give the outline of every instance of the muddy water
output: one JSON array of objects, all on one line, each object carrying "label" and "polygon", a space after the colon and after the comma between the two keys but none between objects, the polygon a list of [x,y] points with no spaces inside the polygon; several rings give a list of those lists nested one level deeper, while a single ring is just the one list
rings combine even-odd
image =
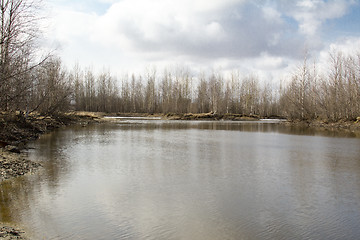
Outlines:
[{"label": "muddy water", "polygon": [[36,239],[256,239],[360,239],[360,138],[353,133],[322,131],[285,126],[270,122],[239,123],[235,122],[180,122],[119,120],[119,124],[106,124],[83,127],[72,127],[46,135],[31,145],[35,149],[29,150],[30,158],[41,161],[45,168],[38,174],[0,183],[0,221],[15,222],[26,226]]}]

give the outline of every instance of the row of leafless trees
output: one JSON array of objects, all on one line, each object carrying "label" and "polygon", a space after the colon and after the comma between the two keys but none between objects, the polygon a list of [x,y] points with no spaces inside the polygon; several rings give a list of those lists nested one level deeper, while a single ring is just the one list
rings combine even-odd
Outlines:
[{"label": "row of leafless trees", "polygon": [[209,75],[192,76],[189,69],[179,68],[172,71],[166,70],[158,76],[155,71],[148,72],[143,76],[137,76],[126,77],[121,81],[120,98],[120,111],[125,112],[170,113],[168,112],[179,113],[198,113],[211,112],[223,114],[224,113],[239,113],[249,115],[264,115],[268,116],[277,114],[275,107],[276,103],[274,95],[269,86],[262,86],[256,76],[249,76],[243,77],[239,74],[233,73],[230,79],[226,79],[219,73],[213,73]]},{"label": "row of leafless trees", "polygon": [[309,65],[306,59],[303,64],[288,82],[283,82],[279,85],[273,85],[260,80],[254,75],[242,76],[238,71],[225,78],[221,73],[202,74],[195,76],[191,75],[191,70],[184,68],[179,68],[172,71],[166,70],[161,73],[151,70],[142,75],[127,75],[118,80],[107,71],[97,74],[89,69],[84,70],[76,66],[71,72],[65,69],[59,58],[49,57],[43,63],[27,72],[23,82],[16,84],[8,85],[7,92],[18,93],[16,97],[7,99],[2,106],[2,110],[36,111],[49,114],[59,111],[73,110],[111,112],[146,113],[197,113],[212,112],[221,114],[228,113],[236,113],[246,115],[258,115],[264,117],[270,117],[281,116],[292,119],[323,119],[332,121],[357,119],[360,115],[360,55],[348,56],[338,53],[330,55],[327,73],[321,73],[315,64]]},{"label": "row of leafless trees", "polygon": [[157,74],[156,70],[149,70],[143,75],[124,76],[119,83],[108,73],[102,73],[96,77],[90,70],[84,72],[77,68],[69,75],[74,85],[74,101],[76,110],[116,112],[159,113],[198,113],[211,112],[223,114],[228,113],[235,113],[247,115],[257,115],[265,117],[281,116],[292,119],[321,119],[333,121],[355,119],[360,116],[360,54],[347,55],[337,52],[329,55],[329,61],[321,69],[315,64],[309,64],[306,58],[303,63],[288,81],[278,85],[273,85],[260,80],[255,75],[243,76],[237,72],[226,78],[219,73],[192,75],[189,69],[179,67],[171,71],[167,70]]},{"label": "row of leafless trees", "polygon": [[360,53],[351,55],[345,55],[340,52],[329,53],[329,63],[325,66],[325,70],[320,74],[316,65],[317,64],[309,65],[306,59],[303,64],[293,76],[290,83],[281,91],[279,102],[282,114],[288,118],[297,119],[324,119],[332,121],[347,120],[352,120],[360,116]]},{"label": "row of leafless trees", "polygon": [[119,83],[107,71],[96,76],[90,71],[81,71],[77,66],[69,75],[74,85],[73,103],[76,110],[115,112],[144,113],[202,113],[206,112],[223,113],[238,113],[248,115],[260,115],[265,116],[278,115],[277,102],[277,98],[269,85],[262,85],[256,76],[241,77],[240,74],[232,74],[231,79],[225,79],[220,73],[213,73],[207,77],[204,73],[198,77],[192,76],[189,69],[183,68],[178,68],[173,71],[166,70],[160,75],[154,70],[147,71],[144,75],[134,76],[136,75],[124,76]]},{"label": "row of leafless trees", "polygon": [[65,69],[60,59],[49,54],[42,56],[36,44],[39,30],[37,13],[39,5],[37,0],[0,0],[0,110],[5,111],[39,112],[47,114],[52,114],[59,111],[76,110],[111,112],[166,113],[202,113],[206,112],[223,113],[235,113],[247,115],[257,115],[265,117],[281,116],[293,119],[324,119],[332,121],[356,119],[360,114],[360,54],[345,55],[340,53],[331,53],[328,64],[321,69],[315,64],[309,64],[307,58],[290,80],[285,81],[279,86],[259,80],[255,75],[242,76],[238,71],[226,77],[219,73],[193,75],[190,69],[180,67],[158,73],[155,69],[148,70],[142,75],[127,75],[118,80],[107,71],[95,75],[91,69],[84,70],[77,66],[71,72]]}]

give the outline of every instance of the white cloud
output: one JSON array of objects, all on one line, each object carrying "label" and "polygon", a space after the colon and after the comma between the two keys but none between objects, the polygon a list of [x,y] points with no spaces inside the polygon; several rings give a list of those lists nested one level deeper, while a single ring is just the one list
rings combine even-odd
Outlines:
[{"label": "white cloud", "polygon": [[276,9],[272,7],[268,6],[264,6],[262,9],[264,16],[265,19],[269,21],[274,21],[280,23],[282,22],[281,15],[281,13]]},{"label": "white cloud", "polygon": [[99,0],[99,2],[104,3],[115,3],[119,1],[117,0]]},{"label": "white cloud", "polygon": [[261,53],[260,57],[255,60],[255,66],[259,69],[268,70],[272,70],[282,68],[286,66],[286,64],[283,57],[275,56],[270,56],[268,53],[264,52],[262,53]]},{"label": "white cloud", "polygon": [[59,12],[56,16],[55,21],[61,21],[61,24],[55,23],[56,27],[54,29],[54,33],[57,40],[67,42],[71,42],[73,38],[87,36],[91,33],[92,27],[96,21],[97,16],[92,14],[85,14],[80,12],[68,11]]},{"label": "white cloud", "polygon": [[208,24],[207,24],[205,28],[205,30],[206,36],[212,38],[214,40],[220,40],[225,38],[225,34],[226,35],[224,30],[220,23],[216,22],[212,22]]},{"label": "white cloud", "polygon": [[341,52],[347,55],[360,54],[360,37],[350,37],[352,38],[341,39],[343,40],[333,43],[332,43],[329,45],[328,50],[330,52]]},{"label": "white cloud", "polygon": [[[87,10],[70,5],[62,6],[69,0],[57,0],[59,5],[54,5],[53,27],[49,34],[50,38],[60,43],[62,47],[60,53],[66,63],[71,64],[78,61],[83,64],[89,64],[102,68],[107,65],[114,72],[133,71],[137,72],[142,71],[145,67],[155,65],[161,68],[179,63],[200,70],[221,68],[225,71],[236,69],[258,72],[262,76],[277,76],[280,71],[286,69],[298,59],[302,58],[304,49],[315,50],[319,51],[325,44],[320,33],[325,20],[335,19],[344,15],[352,4],[348,1],[334,1],[314,0],[284,1],[214,0],[116,0],[91,0],[94,9],[98,5],[106,9],[100,12]],[[297,22],[295,26],[289,19]],[[269,75],[265,72],[277,72]]]},{"label": "white cloud", "polygon": [[322,25],[326,20],[331,19],[342,17],[353,3],[352,1],[338,0],[331,0],[327,1],[323,0],[302,0],[295,2],[295,6],[290,6],[290,15],[298,21],[299,25],[299,32],[309,37],[313,37],[318,34]]},{"label": "white cloud", "polygon": [[[181,1],[158,0],[154,1],[140,0],[123,0],[112,5],[104,16],[100,17],[98,27],[102,29],[95,31],[103,33],[96,39],[100,40],[118,39],[120,35],[123,43],[125,37],[136,51],[162,51],[185,55],[206,55],[210,57],[222,57],[227,56],[234,57],[255,56],[264,51],[277,51],[281,48],[297,44],[289,41],[279,45],[279,39],[282,34],[282,29],[284,22],[281,18],[281,14],[274,8],[258,6],[254,4],[231,0],[223,1],[215,1],[189,0]],[[270,45],[273,49],[265,49]],[[109,36],[103,39],[102,35]]]},{"label": "white cloud", "polygon": [[100,18],[105,22],[112,22],[116,25],[116,29],[105,26],[104,29],[110,30],[113,35],[124,34],[134,43],[138,45],[143,45],[172,44],[181,40],[192,42],[191,38],[198,40],[199,38],[203,40],[218,37],[218,34],[223,34],[221,24],[215,20],[216,16],[212,17],[207,16],[217,9],[220,9],[234,1],[181,1],[158,0],[154,1],[138,0],[125,0],[120,2],[113,4],[106,14]]}]

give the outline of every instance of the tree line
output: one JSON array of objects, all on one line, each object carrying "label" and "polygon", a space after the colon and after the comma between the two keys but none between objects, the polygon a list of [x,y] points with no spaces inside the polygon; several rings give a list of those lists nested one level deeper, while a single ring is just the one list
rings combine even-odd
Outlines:
[{"label": "tree line", "polygon": [[232,74],[231,79],[226,79],[219,73],[213,73],[207,76],[203,74],[196,76],[191,75],[191,70],[183,67],[176,68],[172,71],[168,70],[159,73],[154,69],[148,70],[144,75],[125,75],[118,81],[108,73],[102,73],[96,76],[90,71],[81,71],[76,67],[69,76],[74,80],[74,106],[75,110],[114,112],[137,113],[200,113],[212,112],[221,114],[228,113],[237,113],[247,115],[255,115],[270,116],[279,114],[276,104],[277,104],[275,94],[267,84],[263,87],[257,76],[247,76],[243,77],[238,73]]},{"label": "tree line", "polygon": [[210,112],[222,114],[229,113],[267,117],[283,117],[304,120],[320,119],[334,121],[355,119],[360,116],[360,54],[344,54],[340,52],[331,53],[325,70],[321,69],[315,64],[309,64],[307,57],[290,79],[283,80],[280,85],[264,81],[255,75],[242,75],[239,71],[225,76],[219,72],[205,73],[194,75],[191,70],[185,67],[178,67],[174,69],[165,69],[159,72],[155,69],[149,69],[143,74],[133,74],[122,76],[119,80],[106,70],[96,75],[90,68],[82,69],[77,65],[71,70],[66,69],[60,58],[50,54],[42,55],[36,43],[38,39],[38,2],[30,0],[3,0],[0,4],[0,111],[40,112],[46,115],[68,110],[135,113],[205,113]]},{"label": "tree line", "polygon": [[179,67],[172,70],[165,70],[159,73],[154,69],[149,70],[143,75],[125,75],[118,81],[108,73],[101,73],[96,77],[89,71],[81,72],[78,68],[70,75],[75,81],[74,104],[76,110],[136,113],[205,113],[210,112],[222,114],[229,113],[247,115],[255,115],[263,117],[284,117],[289,119],[310,120],[319,119],[331,121],[348,120],[353,120],[360,116],[360,54],[346,55],[340,52],[329,53],[329,59],[324,69],[320,70],[316,63],[309,64],[307,57],[304,61],[292,75],[290,79],[286,79],[279,84],[274,84],[261,80],[255,75],[243,75],[239,72],[234,72],[226,77],[219,72],[214,72],[207,75],[204,73],[197,76],[192,75],[190,69]]},{"label": "tree line", "polygon": [[59,57],[49,57],[41,64],[29,71],[21,84],[27,85],[12,84],[7,86],[7,93],[17,94],[12,98],[8,98],[5,104],[1,104],[3,110],[37,111],[46,114],[69,110],[88,111],[134,113],[204,113],[211,112],[221,114],[230,113],[250,116],[254,115],[264,117],[284,117],[290,119],[310,120],[319,119],[332,121],[347,120],[353,120],[360,116],[360,55],[346,55],[338,52],[330,54],[326,72],[320,72],[316,64],[309,64],[307,58],[291,78],[276,85],[262,80],[255,75],[243,75],[239,72],[234,72],[226,77],[219,72],[214,72],[207,74],[192,75],[190,69],[183,67],[157,72],[156,69],[151,69],[140,75],[125,75],[118,79],[107,70],[95,75],[91,68],[81,69],[77,64],[71,71],[65,68]]},{"label": "tree line", "polygon": [[293,119],[320,119],[332,121],[347,120],[354,120],[360,116],[360,53],[347,55],[341,52],[332,51],[329,55],[329,59],[326,65],[325,73],[320,73],[316,64],[308,64],[306,57],[303,64],[293,76],[289,84],[287,84],[280,94],[279,103],[282,107],[282,114],[288,118]]}]

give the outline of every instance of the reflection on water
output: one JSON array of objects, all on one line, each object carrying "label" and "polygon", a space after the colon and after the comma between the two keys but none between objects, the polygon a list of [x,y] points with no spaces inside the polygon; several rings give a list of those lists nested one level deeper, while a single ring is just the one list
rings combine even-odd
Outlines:
[{"label": "reflection on water", "polygon": [[355,239],[360,237],[360,140],[354,133],[324,131],[287,126],[273,122],[176,122],[140,120],[127,121],[116,124],[91,125],[87,127],[71,127],[44,136],[32,145],[35,149],[28,151],[31,158],[42,162],[44,169],[38,174],[4,182],[0,186],[0,220],[21,223],[33,231],[36,239],[225,239]]}]

